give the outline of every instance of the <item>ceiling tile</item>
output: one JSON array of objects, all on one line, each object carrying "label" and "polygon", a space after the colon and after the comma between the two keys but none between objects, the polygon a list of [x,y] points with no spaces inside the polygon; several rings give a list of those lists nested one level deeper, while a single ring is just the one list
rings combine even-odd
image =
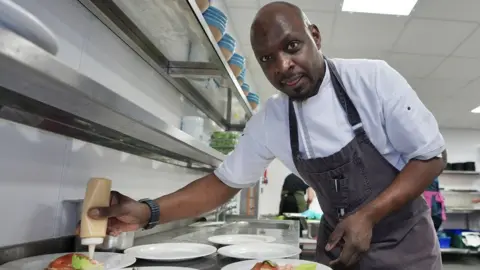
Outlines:
[{"label": "ceiling tile", "polygon": [[350,47],[351,48],[345,47],[339,47],[328,44],[322,47],[322,51],[327,57],[336,58],[345,58],[368,59],[377,59],[386,60],[387,58],[388,52],[380,50],[370,49],[366,48]]},{"label": "ceiling tile", "polygon": [[407,17],[400,17],[380,15],[371,14],[345,13],[342,12],[338,14],[334,25],[332,45],[336,47],[351,47],[375,49],[382,49],[389,50],[397,38],[404,26],[407,20]]},{"label": "ceiling tile", "polygon": [[[335,0],[286,0],[286,2],[289,2],[294,4],[301,8],[304,12],[307,11],[335,11],[338,6],[339,6],[340,2],[341,1]],[[271,2],[275,2],[277,0],[260,0],[260,5],[262,6],[266,4]]]},{"label": "ceiling tile", "polygon": [[469,83],[469,80],[460,80],[438,79],[434,79],[428,78],[430,79],[423,79],[419,80],[414,84],[411,83],[412,86],[417,93],[421,93],[423,95],[427,94],[429,98],[447,98],[452,96]]},{"label": "ceiling tile", "polygon": [[415,7],[414,11],[412,12],[412,16],[417,17],[429,18],[442,19],[452,20],[467,21],[475,21],[480,22],[480,1],[476,0],[419,0]]},{"label": "ceiling tile", "polygon": [[242,44],[250,42],[250,28],[254,18],[256,14],[256,10],[249,8],[230,8],[228,14],[229,12],[229,23],[230,28],[232,26],[236,33],[237,37],[237,43],[242,43]]},{"label": "ceiling tile", "polygon": [[428,77],[434,78],[449,79],[472,80],[480,76],[480,69],[478,68],[480,64],[480,60],[471,58],[449,57]]},{"label": "ceiling tile", "polygon": [[[222,0],[225,4],[227,6],[230,8],[238,7],[247,8],[253,8],[258,9],[260,5],[259,2],[259,0]],[[215,1],[216,2],[219,0]]]},{"label": "ceiling tile", "polygon": [[416,77],[421,78],[425,77],[435,70],[444,59],[444,57],[436,56],[410,54],[392,53],[387,59],[388,63],[405,77]]},{"label": "ceiling tile", "polygon": [[478,29],[458,47],[453,54],[453,55],[457,56],[468,57],[480,57],[480,28],[476,28]]},{"label": "ceiling tile", "polygon": [[467,97],[467,99],[475,101],[475,103],[478,103],[477,107],[478,106],[480,106],[480,79],[476,79],[476,80],[467,85],[460,90],[459,91],[461,95]]},{"label": "ceiling tile", "polygon": [[317,12],[311,11],[307,11],[309,12],[305,12],[311,23],[316,25],[319,28],[322,40],[322,44],[326,44],[330,41],[332,34],[332,30],[335,16],[334,13]]},{"label": "ceiling tile", "polygon": [[444,55],[447,56],[477,27],[477,23],[433,20],[429,19],[412,19],[408,24],[394,48],[394,51],[401,52],[424,54]]}]

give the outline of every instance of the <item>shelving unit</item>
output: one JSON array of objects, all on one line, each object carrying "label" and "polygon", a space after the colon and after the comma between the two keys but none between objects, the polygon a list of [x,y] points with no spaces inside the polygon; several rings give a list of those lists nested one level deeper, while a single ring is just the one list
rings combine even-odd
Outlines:
[{"label": "shelving unit", "polygon": [[159,116],[145,110],[141,104],[136,104],[113,91],[61,63],[53,56],[26,40],[9,31],[0,28],[0,88],[0,116],[7,119],[60,134],[149,158],[188,167],[210,171],[221,163],[226,156],[164,121]]},{"label": "shelving unit", "polygon": [[445,170],[441,173],[444,174],[450,174],[467,175],[480,175],[480,172],[474,171],[455,171],[449,170]]},{"label": "shelving unit", "polygon": [[[5,30],[0,30],[0,62],[0,117],[56,133],[148,158],[196,169],[211,171],[223,161],[224,155],[162,120],[162,116],[146,111],[142,105],[126,99],[100,84],[61,63],[53,56],[20,37]],[[169,0],[141,1],[98,0],[78,0],[158,73],[162,76],[192,104],[223,130],[241,130],[253,113],[249,104],[194,0],[173,1]],[[215,84],[215,90],[205,88],[206,82]],[[189,49],[182,52],[181,46]]]},{"label": "shelving unit", "polygon": [[447,254],[461,254],[465,255],[470,254],[476,255],[474,254],[479,254],[479,251],[469,250],[469,249],[451,248],[442,248],[441,251],[442,253]]},{"label": "shelving unit", "polygon": [[[111,30],[166,79],[193,104],[221,127],[227,130],[241,130],[253,113],[251,108],[242,90],[223,55],[194,0],[173,1],[169,0],[143,1],[98,0],[78,0]],[[201,86],[211,79],[220,87],[214,91]],[[189,44],[188,50],[182,54],[178,53],[180,47]]]}]

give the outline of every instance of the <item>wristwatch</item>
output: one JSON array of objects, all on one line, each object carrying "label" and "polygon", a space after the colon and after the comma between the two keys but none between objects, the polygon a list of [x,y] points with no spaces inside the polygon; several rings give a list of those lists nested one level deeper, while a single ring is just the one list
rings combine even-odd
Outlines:
[{"label": "wristwatch", "polygon": [[147,224],[143,229],[147,230],[153,228],[159,224],[160,214],[160,208],[158,204],[154,200],[148,199],[143,199],[138,201],[141,203],[144,203],[148,205],[150,209],[150,218]]}]

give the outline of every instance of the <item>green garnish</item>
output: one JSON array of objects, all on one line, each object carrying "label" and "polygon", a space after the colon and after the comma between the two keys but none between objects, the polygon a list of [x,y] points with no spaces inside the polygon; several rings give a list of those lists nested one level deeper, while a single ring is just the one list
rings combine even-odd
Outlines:
[{"label": "green garnish", "polygon": [[265,260],[264,262],[263,260],[263,264],[267,264],[272,267],[276,267],[277,265],[277,264],[269,260]]},{"label": "green garnish", "polygon": [[302,264],[293,268],[296,270],[316,270],[317,266],[315,263],[310,263],[312,264]]},{"label": "green garnish", "polygon": [[74,255],[72,257],[72,265],[73,269],[78,270],[97,270],[104,269],[102,265],[98,265],[94,264],[87,258],[82,256]]}]

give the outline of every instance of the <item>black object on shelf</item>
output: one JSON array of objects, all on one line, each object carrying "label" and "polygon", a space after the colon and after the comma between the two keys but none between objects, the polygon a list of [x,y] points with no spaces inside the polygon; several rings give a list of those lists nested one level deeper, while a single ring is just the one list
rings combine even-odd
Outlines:
[{"label": "black object on shelf", "polygon": [[466,162],[465,161],[464,166],[465,171],[476,171],[475,164],[475,162]]},{"label": "black object on shelf", "polygon": [[469,161],[467,162],[448,163],[447,164],[445,170],[458,171],[476,171],[475,162],[471,161]]}]

